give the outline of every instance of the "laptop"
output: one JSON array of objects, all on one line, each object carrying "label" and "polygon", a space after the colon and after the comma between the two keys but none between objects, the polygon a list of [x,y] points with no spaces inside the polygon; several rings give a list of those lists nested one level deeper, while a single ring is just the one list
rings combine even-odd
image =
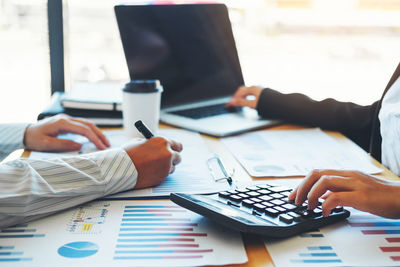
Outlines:
[{"label": "laptop", "polygon": [[225,105],[237,89],[244,83],[227,9],[224,4],[215,4],[187,5],[127,5],[115,6],[115,12],[131,80],[159,79],[164,89],[162,96],[160,120],[164,123],[218,137],[228,136],[250,130],[276,124],[274,121],[260,119],[256,111],[249,108],[240,108],[226,109]]}]

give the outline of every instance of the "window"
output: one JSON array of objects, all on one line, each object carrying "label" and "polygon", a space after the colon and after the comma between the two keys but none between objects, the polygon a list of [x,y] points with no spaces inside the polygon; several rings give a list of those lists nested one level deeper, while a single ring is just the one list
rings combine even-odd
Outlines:
[{"label": "window", "polygon": [[47,1],[43,0],[0,0],[0,93],[1,91],[0,103],[1,123],[12,122],[30,122],[35,121],[39,113],[49,101],[50,97],[50,78],[47,23]]},{"label": "window", "polygon": [[[246,85],[258,85],[270,87],[285,92],[301,92],[317,99],[333,97],[343,101],[351,101],[361,104],[369,104],[378,99],[400,58],[400,1],[383,0],[225,0],[229,10]],[[35,121],[38,114],[48,104],[50,97],[50,78],[47,19],[47,0],[0,0],[0,81],[1,95],[0,102],[1,122]],[[113,10],[113,6],[120,1],[104,0],[64,0],[64,17],[66,88],[78,81],[125,81],[129,78]],[[145,1],[133,1],[125,0],[124,3],[142,3]],[[174,1],[180,3],[185,1]]]}]

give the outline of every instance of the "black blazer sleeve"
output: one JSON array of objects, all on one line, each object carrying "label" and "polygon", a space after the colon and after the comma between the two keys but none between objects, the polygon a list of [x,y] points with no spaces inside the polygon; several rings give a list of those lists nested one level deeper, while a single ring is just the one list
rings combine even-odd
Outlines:
[{"label": "black blazer sleeve", "polygon": [[363,106],[348,102],[340,102],[333,99],[326,99],[322,101],[316,101],[302,94],[295,93],[293,94],[283,94],[268,88],[263,90],[260,96],[257,108],[258,112],[262,117],[270,119],[281,120],[285,122],[312,127],[319,127],[323,129],[337,131],[341,132],[368,152],[371,135],[371,130],[373,126],[375,111],[378,106],[379,101],[367,106]]}]

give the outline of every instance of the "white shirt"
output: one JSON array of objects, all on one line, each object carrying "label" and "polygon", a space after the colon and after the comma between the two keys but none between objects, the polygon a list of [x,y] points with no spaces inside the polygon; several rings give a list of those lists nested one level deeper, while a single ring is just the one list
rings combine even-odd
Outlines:
[{"label": "white shirt", "polygon": [[[20,159],[0,164],[0,229],[10,225],[26,222],[35,219],[111,194],[131,189],[135,186],[138,174],[135,167],[127,153],[122,149],[111,149],[109,150],[73,157],[48,160],[40,160]],[[22,147],[23,133],[18,135],[20,129],[25,130],[26,126],[13,128],[10,124],[6,126],[12,134],[6,134],[4,125],[0,125],[0,155],[6,155],[6,151],[10,152],[14,149]],[[11,136],[19,135],[20,141],[12,140]]]},{"label": "white shirt", "polygon": [[29,124],[0,124],[0,162],[10,153],[17,149],[23,148],[23,140],[25,132],[25,130],[28,125]]},{"label": "white shirt", "polygon": [[381,124],[380,128],[382,139],[382,164],[390,169],[394,173],[398,176],[400,176],[400,78],[398,78],[389,89],[383,99],[381,109],[379,113],[379,119]]}]

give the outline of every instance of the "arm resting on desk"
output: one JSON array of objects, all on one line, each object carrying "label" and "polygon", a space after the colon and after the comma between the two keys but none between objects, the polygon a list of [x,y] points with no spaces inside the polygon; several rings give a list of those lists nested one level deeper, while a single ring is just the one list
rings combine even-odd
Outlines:
[{"label": "arm resting on desk", "polygon": [[17,149],[23,148],[24,147],[23,142],[25,131],[28,125],[29,124],[0,124],[0,162],[4,159],[12,152]]},{"label": "arm resting on desk", "polygon": [[5,163],[0,165],[0,229],[7,226],[28,221],[96,199],[103,196],[134,188],[138,175],[135,167],[127,153],[122,149],[112,149],[110,150],[74,157],[49,160],[38,160],[20,159]]},{"label": "arm resting on desk", "polygon": [[261,116],[270,119],[282,120],[286,122],[313,127],[320,127],[327,130],[338,131],[350,138],[365,150],[368,151],[370,142],[371,128],[372,130],[375,111],[378,105],[378,101],[371,105],[365,106],[358,105],[350,102],[340,102],[330,98],[322,101],[316,101],[302,94],[297,93],[289,94],[284,94],[268,88],[262,91],[258,102],[257,109]]}]

